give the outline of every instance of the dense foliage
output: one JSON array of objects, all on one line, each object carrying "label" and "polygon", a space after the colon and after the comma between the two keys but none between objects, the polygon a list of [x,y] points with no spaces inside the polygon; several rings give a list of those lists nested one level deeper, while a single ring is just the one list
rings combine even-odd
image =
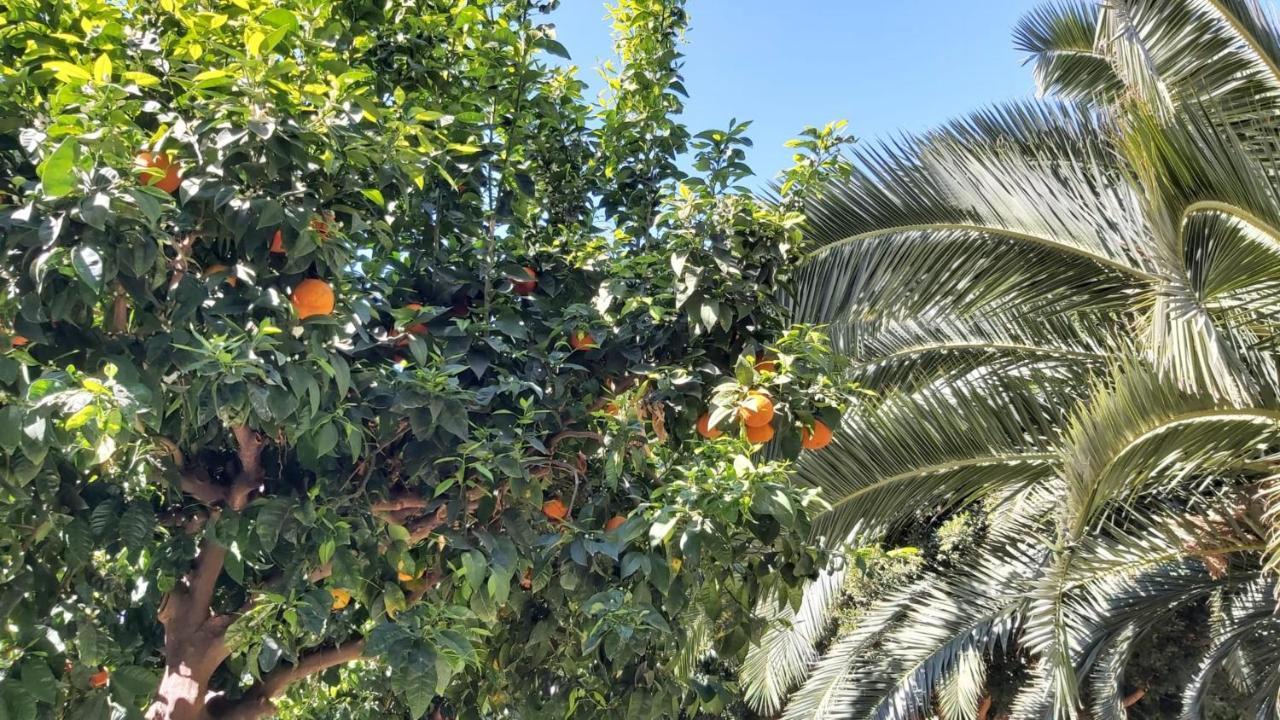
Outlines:
[{"label": "dense foliage", "polygon": [[891,546],[937,537],[958,511],[978,512],[981,521],[960,558],[929,553],[891,585],[871,587],[849,622],[832,626],[852,569],[835,565],[811,586],[800,609],[773,609],[784,619],[749,656],[743,674],[752,706],[790,718],[1275,718],[1280,674],[1275,571],[1280,543],[1275,511],[1280,452],[1280,172],[1275,143],[1280,92],[1280,25],[1253,0],[1110,0],[1054,3],[1030,15],[1016,32],[1044,90],[1070,100],[1015,104],[981,112],[914,139],[857,154],[858,172],[811,207],[809,235],[818,246],[803,265],[794,304],[801,320],[830,322],[834,346],[853,360],[853,375],[876,395],[851,410],[829,450],[802,459],[798,473],[822,489],[831,506],[814,520],[830,540]]},{"label": "dense foliage", "polygon": [[[623,0],[612,7],[619,58],[600,106],[589,102],[551,22],[556,3],[525,0],[231,0],[12,0],[0,8],[0,558],[0,717],[253,718],[280,711],[291,717],[671,717],[720,712],[735,698],[732,672],[759,623],[751,611],[765,597],[788,603],[825,561],[806,541],[816,492],[788,481],[792,460],[838,422],[846,393],[821,331],[797,324],[776,300],[803,252],[799,210],[806,190],[843,169],[838,126],[807,133],[775,203],[744,191],[744,124],[692,136],[672,117],[681,107],[678,42],[686,20],[681,0]],[[685,178],[676,157],[689,151],[697,175]]]}]

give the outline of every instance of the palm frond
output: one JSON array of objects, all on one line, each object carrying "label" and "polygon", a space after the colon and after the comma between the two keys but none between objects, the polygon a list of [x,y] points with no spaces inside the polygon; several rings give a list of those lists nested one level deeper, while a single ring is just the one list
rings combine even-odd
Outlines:
[{"label": "palm frond", "polygon": [[946,314],[917,319],[866,323],[849,320],[828,328],[834,349],[852,360],[851,377],[863,387],[881,393],[893,390],[910,392],[930,383],[973,374],[1058,376],[1066,382],[1078,382],[1106,364],[1118,352],[1115,339],[1121,326],[1113,316],[1098,314],[1029,318],[1021,314],[984,314],[979,317],[958,317]]},{"label": "palm frond", "polygon": [[907,137],[892,145],[883,144],[855,153],[853,160],[862,171],[851,182],[838,184],[807,210],[807,235],[820,248],[914,228],[957,226],[984,228],[1097,258],[1123,272],[1141,273],[1147,268],[1139,248],[1145,233],[1141,209],[1125,179],[1123,163],[1110,146],[1108,122],[1082,106],[1057,103],[1013,103],[977,112],[919,137]]},{"label": "palm frond", "polygon": [[943,720],[977,720],[979,706],[985,693],[986,675],[986,660],[977,648],[970,648],[957,656],[949,677],[938,692],[938,708]]},{"label": "palm frond", "polygon": [[1097,382],[1094,397],[1071,422],[1064,443],[1063,471],[1066,484],[1065,521],[1069,539],[1081,539],[1113,504],[1129,500],[1160,474],[1187,476],[1191,474],[1239,467],[1259,458],[1257,449],[1280,437],[1280,412],[1263,408],[1233,406],[1208,396],[1186,393],[1140,362],[1125,362],[1108,380]]},{"label": "palm frond", "polygon": [[1097,2],[1082,0],[1078,2],[1056,2],[1043,5],[1024,16],[1014,30],[1015,48],[1029,55],[1038,89],[1042,95],[1052,93],[1067,99],[1109,103],[1124,93],[1125,85],[1113,69],[1110,57],[1096,47],[1095,37],[1098,31],[1099,9]]},{"label": "palm frond", "polygon": [[755,711],[766,714],[773,714],[781,710],[789,693],[803,682],[818,656],[817,645],[830,624],[830,613],[834,608],[847,572],[847,564],[838,568],[827,568],[805,588],[804,597],[798,611],[772,600],[766,602],[759,612],[771,623],[758,643],[750,648],[738,675],[747,704]]},{"label": "palm frond", "polygon": [[1104,107],[1132,98],[1142,98],[1153,112],[1166,119],[1175,107],[1208,104],[1232,122],[1266,116],[1276,109],[1280,84],[1276,19],[1255,0],[1109,0],[1105,3],[1050,4],[1029,14],[1015,33],[1016,44],[1032,58],[1040,88],[1066,97],[1088,99]]},{"label": "palm frond", "polygon": [[926,582],[922,581],[910,585],[876,603],[859,617],[857,628],[836,640],[816,663],[804,684],[792,695],[780,720],[844,720],[849,717],[850,685],[860,668],[857,662],[866,651],[875,644],[912,605],[915,595],[925,587]]},{"label": "palm frond", "polygon": [[1098,661],[1094,666],[1090,679],[1092,694],[1092,717],[1096,720],[1127,720],[1127,712],[1124,705],[1123,678],[1134,646],[1140,635],[1137,624],[1130,624],[1105,645]]},{"label": "palm frond", "polygon": [[808,454],[798,465],[797,478],[820,488],[831,507],[816,518],[815,531],[828,538],[852,537],[855,532],[870,538],[920,512],[929,513],[968,502],[1002,487],[1029,485],[1051,475],[1056,461],[1055,433],[1064,408],[1046,403],[1043,396],[1015,382],[996,381],[979,383],[952,383],[929,387],[911,395],[894,395],[848,415],[837,432],[835,441],[821,453]]},{"label": "palm frond", "polygon": [[974,713],[983,687],[973,681],[976,668],[967,668],[968,682],[956,677],[965,659],[975,654],[980,658],[997,647],[1010,647],[1019,631],[1027,584],[1043,552],[1026,546],[1007,547],[1002,550],[987,546],[988,560],[970,572],[936,581],[924,590],[911,612],[884,638],[878,651],[884,671],[863,673],[851,685],[856,699],[852,706],[855,715],[880,720],[909,720],[928,715],[934,696],[948,684],[959,680],[965,685],[957,712],[963,707]]},{"label": "palm frond", "polygon": [[[1273,640],[1280,632],[1280,619],[1275,618],[1275,582],[1273,578],[1264,578],[1244,585],[1238,591],[1223,599],[1213,629],[1212,644],[1183,693],[1182,717],[1187,720],[1199,720],[1204,717],[1204,703],[1213,680],[1225,668],[1230,668],[1233,658],[1238,657],[1244,643],[1249,639],[1264,633],[1272,635]],[[1259,679],[1246,676],[1238,680],[1250,681]],[[1271,675],[1277,674],[1273,664],[1268,670]],[[1251,687],[1256,697],[1260,687]],[[1274,704],[1274,694],[1270,700]]]}]

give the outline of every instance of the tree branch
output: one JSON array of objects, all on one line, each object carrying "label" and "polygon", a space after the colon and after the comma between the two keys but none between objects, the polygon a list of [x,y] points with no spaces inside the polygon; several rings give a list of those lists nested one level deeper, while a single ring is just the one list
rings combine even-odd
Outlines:
[{"label": "tree branch", "polygon": [[1122,704],[1124,708],[1128,708],[1135,704],[1145,697],[1147,690],[1144,688],[1139,688],[1131,693],[1122,700]]},{"label": "tree branch", "polygon": [[124,333],[128,330],[129,310],[127,294],[122,284],[118,281],[115,282],[115,293],[112,306],[111,327],[111,332],[119,334]]},{"label": "tree branch", "polygon": [[371,511],[375,514],[388,514],[404,510],[425,509],[430,503],[430,501],[419,496],[409,495],[405,495],[375,502],[371,504]]},{"label": "tree branch", "polygon": [[211,612],[212,597],[227,554],[227,549],[218,544],[211,534],[207,534],[202,541],[192,569],[187,577],[187,596],[184,600],[184,613],[191,624],[197,625],[209,619]]},{"label": "tree branch", "polygon": [[992,706],[992,697],[988,694],[983,696],[977,709],[976,720],[987,720],[988,715]]},{"label": "tree branch", "polygon": [[565,430],[558,433],[551,438],[547,445],[547,455],[554,455],[558,445],[565,440],[573,438],[588,439],[598,442],[603,442],[603,438],[601,434],[591,431],[583,431]]},{"label": "tree branch", "polygon": [[240,511],[247,505],[249,496],[261,486],[264,474],[261,464],[261,455],[266,443],[265,438],[244,424],[231,427],[238,445],[238,456],[242,469],[228,492],[227,503],[233,510]]},{"label": "tree branch", "polygon": [[409,546],[416,545],[426,539],[434,532],[436,528],[443,524],[447,521],[448,513],[448,505],[441,505],[439,509],[432,515],[420,521],[413,526],[409,528]]},{"label": "tree branch", "polygon": [[315,651],[301,656],[297,664],[279,668],[263,676],[242,698],[225,704],[210,702],[211,715],[220,720],[255,720],[276,711],[272,700],[294,683],[335,666],[344,664],[360,658],[364,652],[365,640],[361,639],[344,645]]},{"label": "tree branch", "polygon": [[180,477],[180,489],[186,494],[207,505],[211,506],[226,502],[228,498],[228,488],[198,477],[194,474],[183,472]]}]

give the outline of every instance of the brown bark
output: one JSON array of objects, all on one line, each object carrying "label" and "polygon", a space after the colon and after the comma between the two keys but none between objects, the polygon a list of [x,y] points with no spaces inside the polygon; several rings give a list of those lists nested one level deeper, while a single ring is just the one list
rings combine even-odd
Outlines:
[{"label": "brown bark", "polygon": [[[227,550],[206,533],[183,583],[165,596],[159,612],[159,619],[165,629],[165,669],[155,700],[146,713],[147,720],[207,720],[206,701],[210,679],[229,653],[225,640],[225,633],[235,616],[212,612],[212,600],[225,562]],[[263,476],[260,459],[264,443],[261,437],[246,427],[238,426],[232,429],[237,441],[241,469],[231,486],[222,486],[186,469],[184,456],[173,442],[163,441],[182,476],[181,485],[184,492],[209,506],[208,515],[216,518],[223,505],[237,511],[243,509],[252,493],[260,486]]]},{"label": "brown bark", "polygon": [[129,308],[127,294],[121,283],[118,280],[115,284],[115,294],[112,305],[111,324],[111,331],[118,334],[127,332],[128,328],[129,314]]},{"label": "brown bark", "polygon": [[[255,720],[275,713],[274,699],[296,682],[327,669],[360,658],[366,644],[362,638],[340,646],[316,650],[299,658],[297,664],[281,667],[265,675],[238,699],[211,692],[209,682],[229,653],[224,634],[237,615],[214,613],[212,606],[217,583],[225,563],[227,549],[217,544],[211,535],[205,536],[184,582],[165,597],[158,616],[165,629],[165,670],[155,700],[146,713],[147,720]],[[245,426],[233,427],[241,469],[230,486],[211,481],[206,474],[189,470],[177,445],[163,438],[157,440],[170,454],[181,475],[181,490],[209,507],[202,516],[215,519],[224,507],[238,512],[246,506],[254,492],[260,489],[264,476],[260,458],[266,439]],[[399,513],[418,516],[430,503],[422,497],[402,497],[373,504],[373,513],[389,521]],[[421,542],[447,520],[447,506],[442,506],[433,513],[419,519],[409,528],[412,541]],[[440,575],[432,573],[416,581],[409,598],[415,602],[439,583]],[[312,582],[322,580],[332,572],[327,564],[308,573]]]},{"label": "brown bark", "polygon": [[1139,688],[1124,698],[1122,702],[1123,707],[1127,709],[1138,702],[1145,697],[1147,690],[1144,688]]},{"label": "brown bark", "polygon": [[992,699],[990,695],[984,695],[977,709],[976,720],[986,720],[992,707]]},{"label": "brown bark", "polygon": [[297,664],[281,667],[265,675],[240,698],[230,701],[218,696],[210,700],[207,718],[214,720],[255,720],[275,713],[273,700],[292,684],[329,668],[356,660],[363,654],[365,641],[361,639],[340,646],[318,650],[300,657]]}]

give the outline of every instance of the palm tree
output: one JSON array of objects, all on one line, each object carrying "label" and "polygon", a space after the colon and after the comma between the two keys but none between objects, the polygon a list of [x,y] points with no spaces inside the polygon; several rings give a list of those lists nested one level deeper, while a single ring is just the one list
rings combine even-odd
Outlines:
[{"label": "palm tree", "polygon": [[800,478],[821,488],[831,505],[817,526],[832,547],[872,543],[978,502],[987,512],[988,529],[968,564],[932,571],[866,610],[853,631],[831,638],[829,624],[842,571],[837,567],[813,584],[800,608],[765,607],[777,620],[740,671],[748,700],[761,713],[789,718],[978,718],[991,711],[985,677],[994,660],[1016,658],[1028,672],[1013,701],[995,711],[1014,718],[1126,717],[1124,678],[1138,648],[1187,607],[1205,609],[1207,648],[1183,689],[1182,717],[1200,718],[1209,688],[1228,682],[1260,719],[1280,716],[1280,618],[1276,612],[1280,525],[1268,514],[1280,490],[1280,31],[1261,7],[1249,0],[1108,0],[1102,4],[1056,3],[1033,13],[1017,28],[1018,43],[1031,55],[1040,86],[1060,99],[990,109],[921,136],[860,151],[853,160],[860,171],[814,204],[808,234],[814,245],[792,304],[801,321],[830,323],[834,345],[854,361],[856,379],[877,396],[848,414],[833,445],[801,462]]}]

